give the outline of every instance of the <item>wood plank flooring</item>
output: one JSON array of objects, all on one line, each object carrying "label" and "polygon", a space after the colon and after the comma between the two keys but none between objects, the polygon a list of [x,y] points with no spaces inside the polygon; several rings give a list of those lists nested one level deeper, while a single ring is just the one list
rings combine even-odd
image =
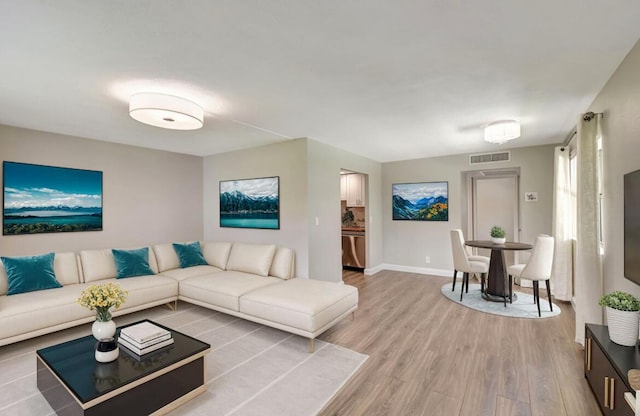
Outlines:
[{"label": "wood plank flooring", "polygon": [[[450,278],[386,271],[370,276],[345,270],[344,281],[359,288],[360,299],[355,321],[346,318],[319,338],[371,356],[367,361],[320,414],[325,415],[520,416],[597,416],[601,413],[583,375],[582,350],[574,341],[575,316],[570,304],[559,302],[562,312],[560,316],[541,320],[509,318],[478,312],[451,302],[440,293],[441,286],[452,282]],[[545,291],[541,291],[543,306],[547,300]]]}]

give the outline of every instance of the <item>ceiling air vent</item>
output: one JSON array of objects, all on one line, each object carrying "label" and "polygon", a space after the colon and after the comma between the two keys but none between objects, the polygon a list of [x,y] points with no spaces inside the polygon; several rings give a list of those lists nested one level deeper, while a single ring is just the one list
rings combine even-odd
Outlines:
[{"label": "ceiling air vent", "polygon": [[503,162],[510,161],[510,151],[505,151],[503,152],[491,153],[470,155],[470,164],[478,164],[499,162]]}]

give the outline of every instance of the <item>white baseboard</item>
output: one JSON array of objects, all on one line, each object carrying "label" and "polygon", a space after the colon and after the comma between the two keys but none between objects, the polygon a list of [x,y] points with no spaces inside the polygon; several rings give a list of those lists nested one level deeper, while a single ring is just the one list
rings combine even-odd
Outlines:
[{"label": "white baseboard", "polygon": [[379,272],[383,270],[388,270],[422,274],[428,275],[432,275],[448,277],[452,277],[452,270],[445,270],[429,268],[411,266],[390,264],[383,263],[372,268],[368,268],[364,270],[365,275],[372,275]]},{"label": "white baseboard", "polygon": [[370,268],[365,268],[364,273],[366,275],[374,275],[379,272],[385,269],[382,266],[384,265],[377,265],[377,266]]}]

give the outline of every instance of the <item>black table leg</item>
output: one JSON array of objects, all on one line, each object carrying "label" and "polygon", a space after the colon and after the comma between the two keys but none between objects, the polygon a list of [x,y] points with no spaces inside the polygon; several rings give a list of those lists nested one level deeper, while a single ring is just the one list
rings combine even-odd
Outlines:
[{"label": "black table leg", "polygon": [[[507,277],[504,254],[503,250],[491,250],[490,263],[489,267],[488,280],[485,293],[482,295],[484,299],[496,302],[504,302],[505,300],[504,294],[509,294],[509,288],[505,288],[505,281]],[[514,293],[513,300],[518,299]]]}]

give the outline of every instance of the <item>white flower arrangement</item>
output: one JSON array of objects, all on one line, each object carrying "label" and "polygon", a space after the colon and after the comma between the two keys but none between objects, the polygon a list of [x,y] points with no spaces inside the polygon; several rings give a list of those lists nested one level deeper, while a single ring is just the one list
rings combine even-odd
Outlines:
[{"label": "white flower arrangement", "polygon": [[77,300],[78,304],[91,310],[96,310],[96,320],[104,322],[111,320],[111,315],[110,308],[114,307],[117,309],[124,303],[129,291],[123,290],[117,283],[109,283],[102,285],[93,285],[84,290],[81,295]]}]

